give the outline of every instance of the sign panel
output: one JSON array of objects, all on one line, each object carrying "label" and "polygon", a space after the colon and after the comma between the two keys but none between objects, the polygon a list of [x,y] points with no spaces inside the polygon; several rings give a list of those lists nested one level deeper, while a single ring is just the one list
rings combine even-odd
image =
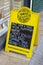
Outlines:
[{"label": "sign panel", "polygon": [[[18,53],[26,55],[26,57],[27,57],[31,58],[32,56],[33,47],[35,43],[35,39],[37,38],[36,35],[38,32],[38,22],[39,14],[37,13],[33,13],[30,9],[26,7],[22,7],[22,8],[19,9],[21,10],[13,10],[11,11],[10,20],[10,25],[8,29],[8,33],[7,38],[5,51],[8,51],[6,52],[11,51]],[[37,32],[36,33],[36,31],[37,31]]]}]

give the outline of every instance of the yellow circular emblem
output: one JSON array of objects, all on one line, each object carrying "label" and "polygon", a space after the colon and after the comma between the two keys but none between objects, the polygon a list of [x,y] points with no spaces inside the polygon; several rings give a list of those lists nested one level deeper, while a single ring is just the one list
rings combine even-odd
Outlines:
[{"label": "yellow circular emblem", "polygon": [[17,17],[19,21],[20,22],[24,23],[29,21],[31,17],[31,13],[30,9],[26,7],[22,7],[18,12]]}]

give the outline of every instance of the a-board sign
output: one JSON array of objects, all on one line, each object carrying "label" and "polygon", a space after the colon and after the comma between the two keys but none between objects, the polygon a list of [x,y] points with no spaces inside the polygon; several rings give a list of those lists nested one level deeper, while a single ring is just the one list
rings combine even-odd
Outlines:
[{"label": "a-board sign", "polygon": [[[11,51],[22,54],[27,55],[25,56],[31,58],[32,56],[33,47],[35,43],[35,39],[37,38],[36,34],[38,33],[38,24],[39,20],[38,22],[39,16],[39,14],[37,13],[32,12],[29,8],[25,7],[23,7],[18,10],[12,10],[10,16],[10,24],[9,24],[7,37],[5,51],[7,52]],[[37,31],[37,32],[36,33],[36,31]]]}]

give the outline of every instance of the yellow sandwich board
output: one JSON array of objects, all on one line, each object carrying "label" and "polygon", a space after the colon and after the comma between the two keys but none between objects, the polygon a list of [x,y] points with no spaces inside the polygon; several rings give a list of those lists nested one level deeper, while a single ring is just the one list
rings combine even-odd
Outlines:
[{"label": "yellow sandwich board", "polygon": [[32,12],[29,8],[25,7],[23,7],[18,10],[12,10],[10,16],[10,24],[8,28],[8,32],[7,37],[5,51],[7,52],[11,51],[22,54],[26,55],[27,58],[31,58],[32,57],[33,47],[35,43],[36,45],[35,40],[35,39],[38,40],[36,39],[38,34],[37,35],[38,31],[38,26],[39,20],[38,22],[39,18],[39,14],[37,13]]}]

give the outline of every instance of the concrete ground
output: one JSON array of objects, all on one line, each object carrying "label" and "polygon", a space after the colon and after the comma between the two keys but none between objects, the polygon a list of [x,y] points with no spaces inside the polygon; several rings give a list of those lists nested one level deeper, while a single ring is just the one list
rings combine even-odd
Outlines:
[{"label": "concrete ground", "polygon": [[[39,43],[38,47],[36,47],[34,52],[33,55],[32,59],[29,59],[22,55],[10,52],[6,53],[6,52],[3,51],[5,50],[0,51],[0,65],[43,65],[43,10],[41,13],[40,22],[39,35],[39,39],[38,43]],[[36,48],[37,48],[37,49],[36,50]]]},{"label": "concrete ground", "polygon": [[40,13],[40,21],[39,34],[39,38],[38,42],[39,44],[36,51],[35,52],[35,53],[32,58],[30,64],[27,65],[43,65],[43,11],[41,12]]}]

